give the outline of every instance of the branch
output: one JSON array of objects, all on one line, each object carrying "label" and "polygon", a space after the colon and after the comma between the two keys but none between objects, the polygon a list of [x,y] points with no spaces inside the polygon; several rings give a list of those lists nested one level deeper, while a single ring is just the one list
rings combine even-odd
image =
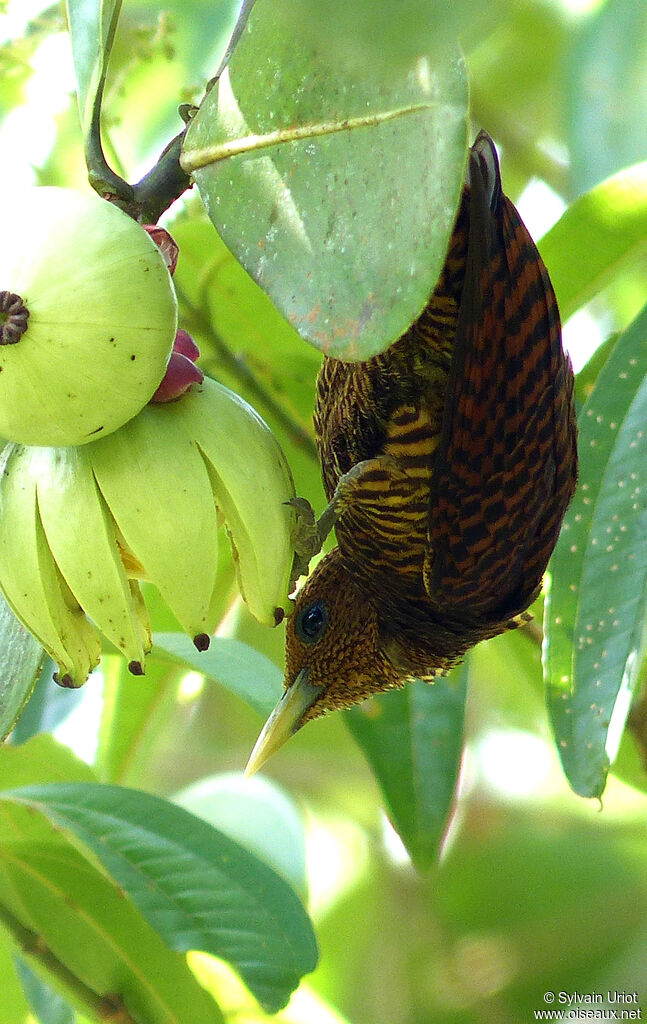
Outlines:
[{"label": "branch", "polygon": [[162,213],[192,185],[189,175],[182,168],[179,161],[182,145],[186,131],[186,126],[167,146],[154,166],[133,188],[134,203],[138,213],[136,219],[143,223],[156,223]]},{"label": "branch", "polygon": [[[97,88],[90,127],[86,140],[85,153],[89,181],[95,191],[111,201],[140,223],[156,223],[162,213],[192,185],[189,175],[179,164],[186,127],[166,146],[157,162],[138,183],[132,186],[121,177],[109,166],[103,150],[101,134],[101,110],[105,78],[102,78]],[[215,76],[207,83],[205,95],[209,92],[224,70],[243,31],[255,0],[242,0],[236,25]],[[197,108],[184,103],[178,110],[186,125]],[[120,4],[115,10],[111,31],[114,35]]]},{"label": "branch", "polygon": [[6,906],[0,904],[0,920],[26,959],[35,961],[55,978],[66,991],[70,992],[77,1002],[89,1012],[89,1016],[116,1024],[136,1024],[134,1019],[127,1010],[119,994],[99,995],[82,981],[60,960],[56,956],[38,933],[24,926]]}]

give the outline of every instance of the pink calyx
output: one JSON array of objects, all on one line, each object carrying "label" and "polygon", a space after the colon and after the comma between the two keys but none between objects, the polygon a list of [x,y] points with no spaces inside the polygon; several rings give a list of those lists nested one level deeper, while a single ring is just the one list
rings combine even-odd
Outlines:
[{"label": "pink calyx", "polygon": [[176,268],[179,251],[179,247],[170,234],[166,229],[157,225],[141,225],[150,236],[160,250],[165,261],[170,274],[173,275]]},{"label": "pink calyx", "polygon": [[204,375],[194,362],[179,352],[173,351],[170,357],[164,378],[150,400],[151,403],[162,403],[174,401],[182,397],[193,384],[200,384],[204,379]]},{"label": "pink calyx", "polygon": [[176,333],[175,339],[173,345],[173,351],[181,354],[194,362],[199,358],[200,350],[192,337],[186,330],[179,328]]}]

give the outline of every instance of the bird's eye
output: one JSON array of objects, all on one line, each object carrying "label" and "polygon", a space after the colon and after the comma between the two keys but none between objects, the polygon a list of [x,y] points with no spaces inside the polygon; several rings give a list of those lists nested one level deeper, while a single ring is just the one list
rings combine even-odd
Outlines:
[{"label": "bird's eye", "polygon": [[328,624],[328,617],[324,602],[319,600],[304,608],[298,615],[296,619],[295,626],[297,634],[300,640],[307,644],[312,644],[317,642],[321,637],[325,631]]}]

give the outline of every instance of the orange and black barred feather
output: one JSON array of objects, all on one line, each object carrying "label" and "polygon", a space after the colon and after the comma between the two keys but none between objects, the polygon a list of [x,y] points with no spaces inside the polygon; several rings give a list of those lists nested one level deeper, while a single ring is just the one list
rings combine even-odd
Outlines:
[{"label": "orange and black barred feather", "polygon": [[318,379],[314,423],[326,495],[330,501],[340,478],[360,462],[385,455],[394,461],[391,469],[378,466],[365,472],[337,505],[336,535],[345,563],[356,578],[383,595],[383,615],[399,618],[413,600],[427,606],[422,570],[428,546],[429,492],[435,451],[439,442],[461,296],[467,248],[468,200],[464,195],[446,262],[437,287],[421,316],[399,340],[384,353],[363,363],[346,363],[325,357]]},{"label": "orange and black barred feather", "polygon": [[317,385],[314,421],[325,491],[334,508],[337,546],[321,560],[297,596],[295,611],[287,622],[286,687],[301,691],[305,709],[297,724],[418,676],[427,679],[452,666],[476,643],[511,627],[537,594],[576,483],[577,461],[572,368],[562,349],[558,309],[549,277],[533,242],[512,203],[502,193],[497,157],[491,138],[481,132],[470,152],[468,182],[464,189],[443,272],[421,316],[385,353],[359,364],[324,358]]},{"label": "orange and black barred feather", "polygon": [[470,157],[471,223],[464,285],[442,431],[430,495],[429,551],[425,571],[431,605],[445,615],[465,618],[516,615],[535,598],[575,485],[577,468],[572,370],[562,349],[559,314],[553,289],[536,247],[512,203],[502,194],[496,155],[488,137],[480,135]]}]

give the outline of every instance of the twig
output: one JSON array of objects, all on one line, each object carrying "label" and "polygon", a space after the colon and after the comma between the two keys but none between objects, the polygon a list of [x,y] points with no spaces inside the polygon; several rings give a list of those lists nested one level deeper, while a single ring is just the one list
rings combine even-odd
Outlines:
[{"label": "twig", "polygon": [[167,146],[152,169],[133,187],[134,203],[138,211],[138,220],[143,223],[156,223],[162,213],[192,185],[189,175],[184,172],[179,161],[182,145],[186,131],[186,126]]}]

